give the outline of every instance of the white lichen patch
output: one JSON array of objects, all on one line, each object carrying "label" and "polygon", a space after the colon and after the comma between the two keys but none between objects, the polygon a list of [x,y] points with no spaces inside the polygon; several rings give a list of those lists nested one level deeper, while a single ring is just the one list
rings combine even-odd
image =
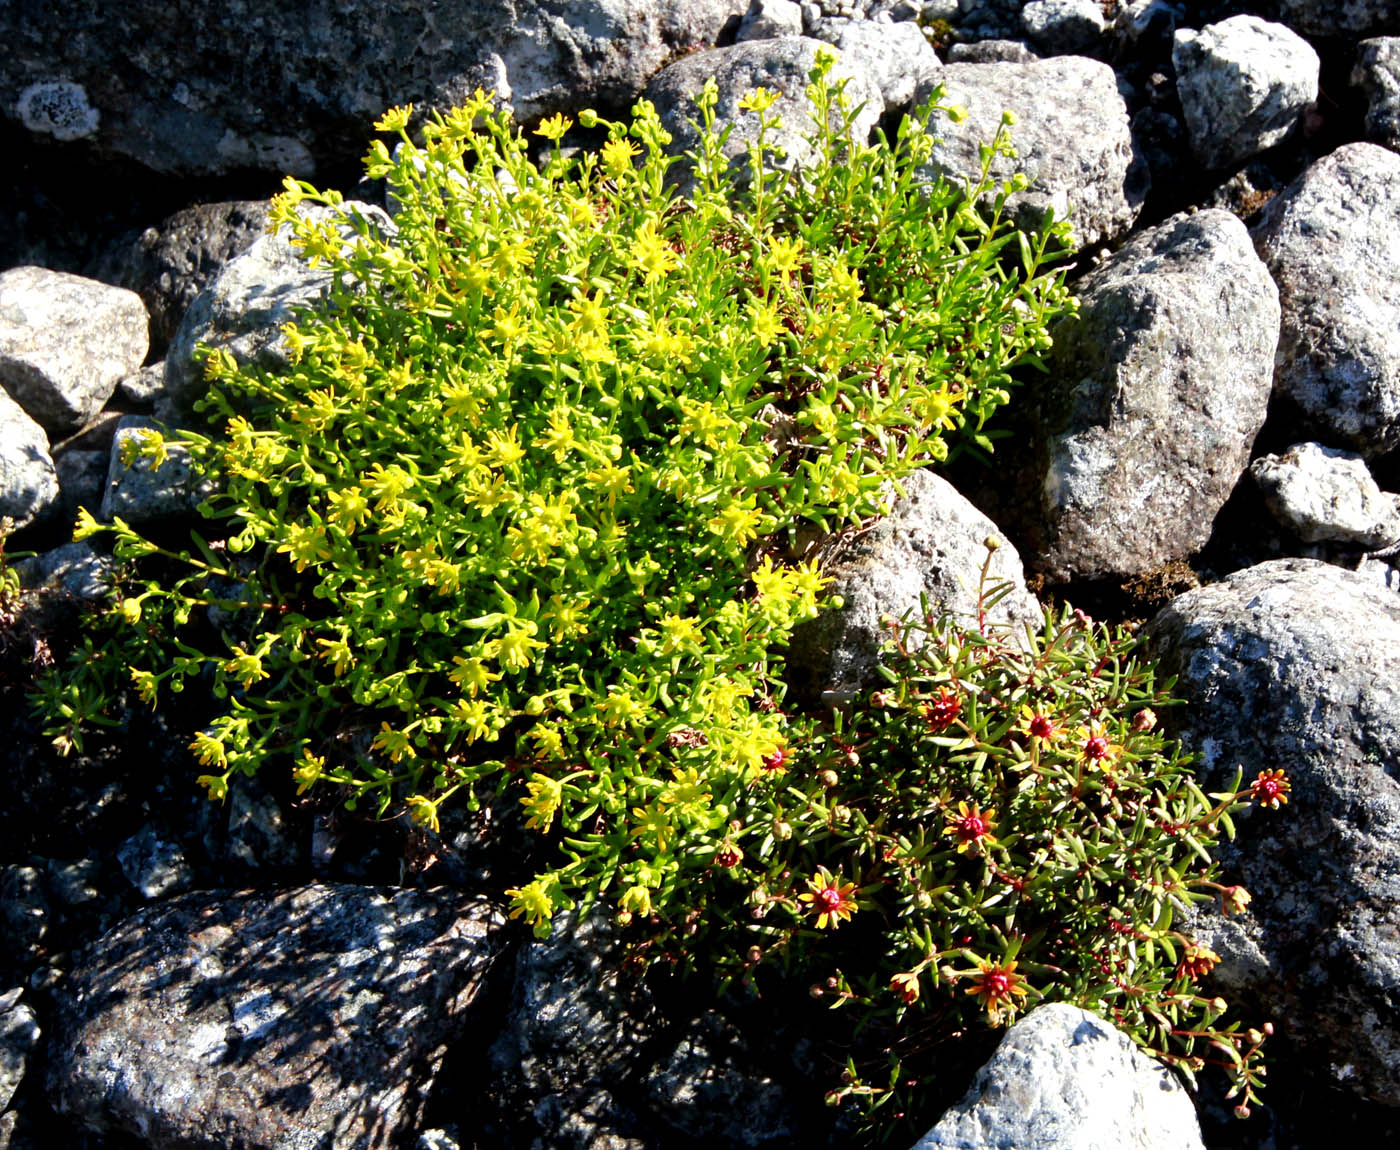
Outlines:
[{"label": "white lichen patch", "polygon": [[27,87],[20,95],[17,106],[18,116],[28,130],[50,134],[60,141],[71,141],[89,137],[96,133],[100,120],[99,111],[89,103],[86,91],[81,85],[67,81],[41,81]]}]

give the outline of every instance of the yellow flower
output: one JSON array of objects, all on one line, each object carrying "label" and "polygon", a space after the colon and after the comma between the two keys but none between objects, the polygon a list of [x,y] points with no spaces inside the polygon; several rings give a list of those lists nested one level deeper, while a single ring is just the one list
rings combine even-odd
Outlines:
[{"label": "yellow flower", "polygon": [[262,668],[261,657],[257,654],[250,654],[241,645],[232,647],[233,657],[222,665],[223,670],[239,681],[245,690],[250,689],[255,682],[268,678],[270,674]]},{"label": "yellow flower", "polygon": [[374,125],[376,130],[382,132],[397,132],[406,128],[413,111],[413,104],[391,107]]},{"label": "yellow flower", "polygon": [[297,795],[301,795],[315,784],[322,776],[325,766],[325,761],[324,757],[313,755],[308,748],[303,750],[301,762],[293,770],[293,779],[297,786]]},{"label": "yellow flower", "polygon": [[228,779],[223,776],[203,775],[196,779],[196,784],[205,788],[209,800],[223,802],[228,792]]},{"label": "yellow flower", "polygon": [[642,273],[648,283],[665,275],[677,266],[678,256],[665,239],[658,234],[655,218],[649,218],[638,231],[629,254],[629,262]]},{"label": "yellow flower", "polygon": [[660,621],[661,645],[661,655],[668,655],[683,649],[692,649],[699,646],[703,641],[703,636],[695,621],[672,613],[666,613]]},{"label": "yellow flower", "polygon": [[335,639],[316,639],[317,645],[323,647],[320,657],[329,660],[335,677],[340,677],[351,667],[355,664],[356,660],[345,636],[342,635]]},{"label": "yellow flower", "polygon": [[710,531],[726,539],[730,539],[738,546],[742,547],[758,536],[759,527],[765,517],[754,507],[747,508],[738,503],[731,503],[706,522]]},{"label": "yellow flower", "polygon": [[502,637],[487,644],[491,654],[498,658],[503,667],[511,671],[523,671],[530,666],[532,649],[545,649],[549,644],[532,638],[536,631],[536,625],[530,621],[518,627],[513,627]]},{"label": "yellow flower", "polygon": [[640,885],[632,885],[626,889],[619,901],[619,905],[622,910],[645,917],[651,913],[652,907],[650,892],[647,887]]},{"label": "yellow flower", "polygon": [[526,450],[518,443],[516,426],[512,425],[504,431],[493,430],[488,433],[484,455],[495,466],[504,469],[518,462],[526,456]]},{"label": "yellow flower", "polygon": [[570,450],[577,446],[569,418],[568,409],[561,407],[554,407],[548,417],[548,429],[536,438],[534,446],[551,453],[557,463],[563,463]]},{"label": "yellow flower", "polygon": [[521,888],[509,888],[505,893],[512,901],[509,917],[513,919],[523,917],[534,929],[535,936],[541,938],[548,937],[550,930],[549,924],[554,908],[554,903],[545,880],[537,879]]},{"label": "yellow flower", "polygon": [[609,314],[609,309],[603,305],[604,289],[598,288],[591,300],[586,294],[573,301],[570,306],[576,317],[569,329],[579,334],[600,334],[606,331]]},{"label": "yellow flower", "polygon": [[800,268],[802,261],[802,243],[800,238],[787,239],[783,237],[774,237],[762,262],[769,270],[784,276]]},{"label": "yellow flower", "polygon": [[83,506],[79,508],[72,538],[75,543],[107,529],[104,525],[98,522],[87,507]]},{"label": "yellow flower", "polygon": [[437,811],[437,804],[424,796],[415,794],[410,796],[405,800],[407,805],[410,818],[416,825],[425,826],[436,834],[441,830]]},{"label": "yellow flower", "polygon": [[381,725],[381,731],[374,737],[370,748],[384,751],[393,763],[397,763],[403,759],[416,757],[416,753],[411,744],[409,736],[404,732],[393,729],[385,720]]},{"label": "yellow flower", "polygon": [[227,766],[226,750],[223,742],[206,732],[202,731],[196,734],[189,747],[201,765],[223,767]]},{"label": "yellow flower", "polygon": [[616,180],[631,171],[634,158],[641,153],[639,148],[629,141],[619,137],[612,137],[604,144],[601,150],[602,166],[607,175]]},{"label": "yellow flower", "polygon": [[780,93],[760,86],[739,100],[737,107],[741,110],[749,110],[762,113],[770,109],[779,98]]},{"label": "yellow flower", "polygon": [[461,656],[453,656],[453,662],[457,667],[448,676],[453,683],[466,690],[469,695],[475,697],[482,688],[488,687],[491,682],[498,680],[502,677],[499,673],[491,672],[480,658],[465,658]]},{"label": "yellow flower", "polygon": [[638,822],[633,833],[633,838],[648,838],[653,841],[658,852],[665,852],[675,832],[667,810],[654,802],[645,808],[633,808],[632,814]]},{"label": "yellow flower", "polygon": [[561,113],[557,113],[541,122],[533,134],[558,143],[572,125],[573,121]]},{"label": "yellow flower", "polygon": [[328,558],[331,552],[324,528],[314,524],[310,526],[294,523],[288,525],[286,538],[276,549],[277,554],[286,553],[293,560],[297,573],[303,572],[309,564],[318,563]]},{"label": "yellow flower", "polygon": [[369,502],[358,485],[352,485],[342,490],[328,492],[327,498],[332,507],[328,517],[330,522],[338,526],[348,534],[352,534],[369,519],[370,511]]},{"label": "yellow flower", "polygon": [[562,782],[536,772],[526,784],[528,795],[519,800],[527,815],[526,827],[544,832],[548,831],[562,800]]}]

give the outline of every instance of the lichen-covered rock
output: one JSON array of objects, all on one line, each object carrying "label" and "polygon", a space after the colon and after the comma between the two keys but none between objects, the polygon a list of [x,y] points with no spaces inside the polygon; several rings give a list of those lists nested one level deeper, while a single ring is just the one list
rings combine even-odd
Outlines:
[{"label": "lichen-covered rock", "polygon": [[905,496],[895,500],[890,513],[867,530],[835,540],[821,567],[831,581],[827,592],[841,597],[845,605],[797,628],[788,659],[790,682],[810,694],[827,693],[828,699],[846,698],[876,683],[881,648],[889,633],[883,621],[918,612],[922,595],[933,612],[947,611],[966,620],[976,617],[982,568],[987,559],[986,541],[992,537],[1000,543],[991,558],[987,591],[1007,583],[1012,591],[988,611],[989,620],[1019,629],[1043,625],[1043,615],[1035,598],[1026,589],[1021,559],[997,527],[944,479],[922,469],[904,479]]},{"label": "lichen-covered rock", "polygon": [[1363,41],[1358,48],[1357,59],[1351,74],[1351,83],[1362,90],[1367,100],[1365,127],[1367,138],[1400,152],[1400,37],[1382,37]]},{"label": "lichen-covered rock", "polygon": [[1370,459],[1400,447],[1400,280],[1384,271],[1400,265],[1400,156],[1372,143],[1346,144],[1314,164],[1269,204],[1255,232],[1255,244],[1278,286],[1283,315],[1274,390],[1301,411],[1317,435],[1337,439]]},{"label": "lichen-covered rock", "polygon": [[0,388],[0,517],[9,517],[16,527],[23,527],[42,517],[57,505],[60,497],[60,487],[55,466],[49,452],[49,441],[43,429],[4,390]]},{"label": "lichen-covered rock", "polygon": [[1277,0],[1278,19],[1302,34],[1325,37],[1358,37],[1400,32],[1400,7],[1392,0]]},{"label": "lichen-covered rock", "polygon": [[124,921],[81,955],[58,993],[58,1010],[50,1036],[49,1095],[59,1108],[95,1130],[122,1128],[155,1148],[386,1148],[405,1144],[421,1126],[427,1094],[446,1044],[461,1037],[468,1022],[468,1009],[498,951],[502,916],[485,903],[453,892],[314,885],[280,892],[193,892],[150,907]]},{"label": "lichen-covered rock", "polygon": [[1177,76],[1177,85],[1194,154],[1207,168],[1224,168],[1240,162],[1282,141],[1317,99],[1321,60],[1311,46],[1287,27],[1242,14],[1198,30],[1177,30],[1172,57]]},{"label": "lichen-covered rock", "polygon": [[[312,269],[290,242],[290,229],[285,226],[256,240],[245,253],[227,262],[214,282],[191,303],[174,335],[165,362],[165,393],[180,409],[189,410],[206,389],[202,364],[195,360],[195,348],[201,344],[230,353],[240,365],[253,364],[277,371],[290,367],[281,327],[293,319],[296,308],[315,304],[329,288],[332,273],[324,266]],[[372,228],[391,234],[394,226],[383,209],[349,200],[341,206],[344,211],[362,217]],[[335,219],[348,243],[355,234],[349,222],[320,206],[300,209],[320,219]]]},{"label": "lichen-covered rock", "polygon": [[29,1005],[19,1002],[23,988],[16,987],[0,995],[0,1113],[8,1107],[26,1072],[29,1055],[37,1044],[40,1033],[35,1014]]},{"label": "lichen-covered rock", "polygon": [[1270,511],[1305,542],[1337,542],[1373,548],[1400,541],[1400,495],[1382,493],[1361,456],[1315,443],[1296,444],[1280,455],[1267,454],[1251,463],[1250,472],[1260,487]]},{"label": "lichen-covered rock", "polygon": [[790,35],[801,35],[804,30],[802,6],[792,0],[752,0],[742,19],[736,38],[740,41],[767,39]]},{"label": "lichen-covered rock", "polygon": [[161,173],[204,176],[252,167],[309,178],[318,167],[361,154],[373,120],[391,105],[444,108],[461,102],[477,87],[496,91],[522,122],[585,107],[627,108],[650,76],[681,53],[715,44],[728,23],[744,13],[745,0],[480,0],[444,5],[428,0],[339,0],[333,5],[292,6],[272,0],[245,0],[232,9],[166,0],[114,5],[100,0],[68,0],[61,19],[35,19],[21,6],[0,6],[0,91],[21,94],[18,106],[6,98],[0,110],[29,127],[67,139],[84,138],[103,152],[127,156]]},{"label": "lichen-covered rock", "polygon": [[1249,462],[1250,446],[1266,418],[1279,326],[1278,294],[1239,220],[1226,211],[1210,210],[1174,217],[1136,237],[1079,282],[1080,314],[1057,328],[1050,376],[1040,404],[1043,466],[1038,468],[1042,513],[1034,562],[1052,581],[1145,574],[1170,560],[1188,557],[1208,540],[1212,523]]},{"label": "lichen-covered rock", "polygon": [[[757,138],[758,114],[740,109],[737,105],[758,86],[780,94],[768,115],[782,117],[781,129],[768,133],[770,143],[785,154],[777,163],[789,169],[809,167],[817,156],[805,137],[814,130],[806,90],[822,42],[809,37],[788,37],[751,41],[693,54],[664,69],[648,86],[644,95],[653,101],[661,120],[673,138],[670,150],[679,156],[698,147],[699,135],[692,123],[700,118],[695,102],[708,78],[716,79],[719,94],[715,114],[716,130],[731,129],[723,153],[734,162],[729,170],[739,183],[746,177],[748,148]],[[852,134],[862,143],[867,140],[884,108],[880,91],[871,75],[858,63],[842,57],[833,68],[833,79],[847,78],[846,94],[852,107],[864,106],[852,124]],[[683,162],[670,170],[682,191],[691,185],[689,167]]]},{"label": "lichen-covered rock", "polygon": [[[1017,158],[996,157],[991,170],[995,179],[1007,179],[1020,170],[1030,185],[1007,202],[1022,225],[1037,225],[1048,207],[1060,219],[1069,218],[1079,244],[1088,245],[1114,238],[1127,231],[1138,214],[1150,182],[1147,167],[1135,151],[1126,108],[1111,67],[1083,57],[1059,57],[1026,63],[949,64],[935,78],[945,88],[944,103],[964,106],[970,115],[961,124],[937,123],[938,140],[924,169],[930,179],[941,175],[956,182],[977,180],[981,170],[980,146],[995,137],[1005,110],[1019,117],[1010,137]],[[926,99],[931,83],[920,90],[917,100]]]},{"label": "lichen-covered rock", "polygon": [[96,601],[106,598],[111,592],[114,563],[110,556],[98,553],[87,540],[68,543],[14,564],[22,586],[27,589],[44,589],[81,600]]},{"label": "lichen-covered rock", "polygon": [[1170,732],[1200,757],[1199,778],[1206,792],[1229,786],[1238,765],[1249,782],[1262,770],[1284,769],[1292,785],[1291,803],[1277,811],[1255,807],[1236,818],[1237,839],[1218,848],[1223,865],[1254,896],[1247,914],[1229,919],[1203,915],[1198,933],[1221,954],[1225,983],[1253,997],[1310,1063],[1349,1090],[1389,1106],[1400,1105],[1400,783],[1400,596],[1360,575],[1311,559],[1269,561],[1175,599],[1144,632],[1163,674],[1177,677],[1174,693],[1188,704],[1166,716]]},{"label": "lichen-covered rock", "polygon": [[112,281],[139,293],[149,312],[152,350],[158,355],[163,354],[190,304],[217,276],[227,262],[246,251],[266,231],[268,203],[262,200],[201,203],[179,211],[152,227],[145,229],[130,245],[113,256]]},{"label": "lichen-covered rock", "polygon": [[967,1097],[953,1106],[913,1150],[1197,1150],[1203,1146],[1191,1098],[1170,1071],[1141,1052],[1129,1037],[1102,1019],[1068,1003],[1039,1006],[1010,1028],[990,1061],[980,1071]]},{"label": "lichen-covered rock", "polygon": [[0,384],[52,437],[74,432],[99,412],[115,390],[120,379],[140,367],[148,350],[147,313],[136,293],[73,275],[38,267],[18,267],[0,274]]},{"label": "lichen-covered rock", "polygon": [[1067,54],[1091,47],[1102,38],[1108,26],[1103,5],[1097,0],[1032,0],[1021,9],[1021,24],[1030,40],[1048,54]]}]

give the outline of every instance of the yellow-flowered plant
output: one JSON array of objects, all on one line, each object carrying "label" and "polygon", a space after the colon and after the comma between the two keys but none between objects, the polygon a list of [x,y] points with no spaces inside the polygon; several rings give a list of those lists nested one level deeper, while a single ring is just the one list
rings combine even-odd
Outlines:
[{"label": "yellow-flowered plant", "polygon": [[[388,182],[394,227],[374,228],[338,195],[289,178],[270,215],[310,264],[328,269],[327,296],[281,331],[282,369],[239,363],[227,349],[206,351],[208,433],[181,435],[192,460],[214,487],[194,549],[180,552],[125,525],[82,520],[80,534],[110,533],[123,566],[109,626],[119,658],[79,661],[59,686],[40,690],[55,738],[77,740],[104,687],[105,669],[120,661],[121,688],[150,701],[206,683],[216,708],[191,745],[210,797],[223,799],[237,775],[285,770],[300,793],[327,794],[437,830],[456,796],[470,805],[507,791],[540,841],[537,876],[508,890],[512,915],[546,934],[555,911],[605,897],[629,916],[649,916],[690,897],[687,875],[741,853],[756,798],[782,786],[788,733],[779,651],[823,602],[824,577],[799,542],[880,511],[898,478],[960,446],[990,448],[983,422],[1008,399],[1014,367],[1036,363],[1070,297],[1046,258],[1066,237],[1060,225],[1017,234],[1001,216],[1011,185],[931,186],[920,177],[934,106],[874,147],[849,139],[853,115],[825,57],[810,78],[817,166],[798,176],[770,167],[774,94],[756,91],[744,104],[761,126],[743,191],[723,167],[713,84],[698,99],[702,144],[689,160],[668,154],[669,135],[646,100],[626,123],[578,114],[597,150],[564,148],[575,120],[553,115],[524,136],[486,94],[424,121],[409,107],[387,112],[365,162],[368,176]],[[155,466],[166,452],[160,434],[144,434],[135,448]],[[681,198],[670,169],[693,164],[696,190]]]}]

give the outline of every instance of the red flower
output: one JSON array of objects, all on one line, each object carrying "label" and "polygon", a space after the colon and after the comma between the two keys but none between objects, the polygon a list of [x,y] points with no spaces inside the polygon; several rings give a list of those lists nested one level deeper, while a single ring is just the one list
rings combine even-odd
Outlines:
[{"label": "red flower", "polygon": [[1208,974],[1220,961],[1219,956],[1208,947],[1194,943],[1187,946],[1183,957],[1178,966],[1177,977],[1196,981]]},{"label": "red flower", "polygon": [[952,836],[957,840],[959,853],[978,851],[982,845],[994,843],[995,810],[981,811],[979,805],[959,802],[957,812],[944,815],[948,823],[943,834]]},{"label": "red flower", "polygon": [[857,908],[855,897],[855,887],[853,883],[842,883],[840,875],[834,876],[824,867],[820,867],[812,879],[807,880],[809,890],[799,895],[799,900],[810,904],[810,909],[818,913],[817,928],[824,929],[829,925],[834,929],[853,914]]},{"label": "red flower", "polygon": [[1259,773],[1250,788],[1251,797],[1263,806],[1275,808],[1287,803],[1291,784],[1283,770],[1267,770]]},{"label": "red flower", "polygon": [[958,718],[961,712],[961,698],[954,692],[950,692],[947,687],[939,687],[939,697],[925,707],[925,714],[930,730],[937,732],[944,730]]},{"label": "red flower", "polygon": [[905,1004],[913,1004],[920,996],[920,988],[918,974],[911,972],[896,973],[891,979],[889,986],[892,991],[901,998]]},{"label": "red flower", "polygon": [[1019,1000],[1028,994],[1024,976],[1015,973],[1016,961],[1010,960],[1003,963],[994,963],[988,960],[976,959],[979,970],[972,985],[964,993],[981,998],[990,1020],[995,1025],[1005,1017],[1008,1021],[1019,1005]]},{"label": "red flower", "polygon": [[762,757],[761,762],[763,769],[770,771],[777,772],[785,770],[790,754],[787,748],[779,746],[770,754]]}]

